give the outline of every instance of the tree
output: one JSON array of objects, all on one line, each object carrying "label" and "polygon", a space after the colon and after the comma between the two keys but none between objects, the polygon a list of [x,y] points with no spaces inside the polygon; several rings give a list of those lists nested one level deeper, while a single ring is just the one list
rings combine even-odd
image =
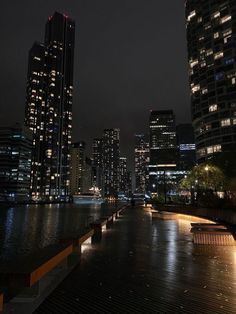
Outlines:
[{"label": "tree", "polygon": [[204,163],[199,165],[194,166],[192,170],[189,174],[188,176],[181,180],[180,184],[180,188],[185,189],[191,190],[192,188],[199,190],[208,190],[219,191],[224,189],[226,180],[224,174],[220,168],[212,164],[208,164]]}]

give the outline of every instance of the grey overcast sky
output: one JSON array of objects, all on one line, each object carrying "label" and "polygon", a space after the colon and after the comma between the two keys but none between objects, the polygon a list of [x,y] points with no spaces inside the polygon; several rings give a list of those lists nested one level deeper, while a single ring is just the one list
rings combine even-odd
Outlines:
[{"label": "grey overcast sky", "polygon": [[121,129],[121,153],[128,156],[131,164],[134,134],[148,131],[149,109],[172,109],[176,112],[177,123],[190,122],[190,101],[188,85],[187,60],[184,8],[184,0],[30,0],[0,0],[0,7],[1,14],[0,23],[0,36],[1,40],[0,59],[1,68],[0,73],[0,123],[5,122],[13,123],[17,121],[22,122],[24,115],[26,80],[28,52],[34,41],[44,41],[44,29],[47,18],[56,11],[68,14],[76,23],[76,35],[73,112],[73,141],[86,140],[90,145],[92,138],[101,136],[104,128],[117,127]]}]

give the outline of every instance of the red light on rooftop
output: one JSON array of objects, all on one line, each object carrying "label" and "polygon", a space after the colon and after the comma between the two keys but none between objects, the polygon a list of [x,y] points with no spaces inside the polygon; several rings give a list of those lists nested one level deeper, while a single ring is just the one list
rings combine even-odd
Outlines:
[{"label": "red light on rooftop", "polygon": [[67,19],[68,19],[68,15],[64,14],[62,15]]},{"label": "red light on rooftop", "polygon": [[52,16],[49,16],[48,18],[49,22],[52,18]]}]

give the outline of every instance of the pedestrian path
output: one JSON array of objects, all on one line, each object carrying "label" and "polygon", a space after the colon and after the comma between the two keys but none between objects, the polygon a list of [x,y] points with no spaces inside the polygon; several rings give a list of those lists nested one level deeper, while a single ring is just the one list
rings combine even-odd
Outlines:
[{"label": "pedestrian path", "polygon": [[39,314],[64,314],[68,313],[91,314],[104,314],[108,313],[127,314],[140,313],[147,314],[157,313],[166,314],[171,313],[212,314],[235,313],[236,305],[236,247],[225,247],[197,246],[192,243],[192,236],[190,232],[190,221],[182,219],[175,221],[152,220],[150,213],[144,211],[142,207],[135,208],[128,208],[120,218],[114,222],[113,226],[103,234],[101,242],[94,245],[88,250],[83,252],[81,262],[59,286],[45,300],[34,313]]}]

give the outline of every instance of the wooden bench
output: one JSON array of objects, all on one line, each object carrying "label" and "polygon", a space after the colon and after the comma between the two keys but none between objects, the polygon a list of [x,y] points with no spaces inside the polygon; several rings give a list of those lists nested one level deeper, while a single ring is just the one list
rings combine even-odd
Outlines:
[{"label": "wooden bench", "polygon": [[178,219],[178,214],[174,213],[172,213],[164,211],[152,211],[152,218],[155,218],[163,220],[174,220]]},{"label": "wooden bench", "polygon": [[104,219],[99,219],[90,224],[91,229],[95,230],[94,231],[93,238],[92,236],[92,240],[93,244],[95,241],[95,243],[100,241],[102,237],[102,230],[103,232],[106,228],[107,223],[107,219],[106,218]]},{"label": "wooden bench", "polygon": [[227,246],[236,245],[236,241],[234,239],[233,235],[226,229],[216,228],[210,227],[212,228],[195,228],[195,227],[190,230],[193,234],[193,241],[195,244],[214,245],[223,245]]},{"label": "wooden bench", "polygon": [[[67,243],[71,243],[73,246],[73,253],[78,253],[80,257],[80,255],[83,250],[83,246],[87,244],[87,242],[91,239],[90,243],[92,243],[92,238],[94,234],[94,229],[90,229],[83,234],[75,237],[75,236],[73,237],[60,239],[60,243],[64,244]],[[78,258],[78,256],[74,256],[74,258]],[[72,260],[72,255],[71,258]]]},{"label": "wooden bench", "polygon": [[[42,249],[31,255],[23,259],[19,260],[15,260],[13,264],[0,265],[0,279],[2,283],[6,286],[12,295],[20,293],[19,298],[34,298],[40,296],[40,282],[47,274],[53,270],[58,266],[58,269],[62,267],[64,268],[67,267],[67,260],[70,255],[73,251],[73,244],[67,244],[63,245],[61,244],[59,245],[52,245]],[[25,287],[24,291],[20,292]]]},{"label": "wooden bench", "polygon": [[209,223],[191,223],[192,228],[205,229],[227,229],[227,227],[223,225],[219,224]]}]

